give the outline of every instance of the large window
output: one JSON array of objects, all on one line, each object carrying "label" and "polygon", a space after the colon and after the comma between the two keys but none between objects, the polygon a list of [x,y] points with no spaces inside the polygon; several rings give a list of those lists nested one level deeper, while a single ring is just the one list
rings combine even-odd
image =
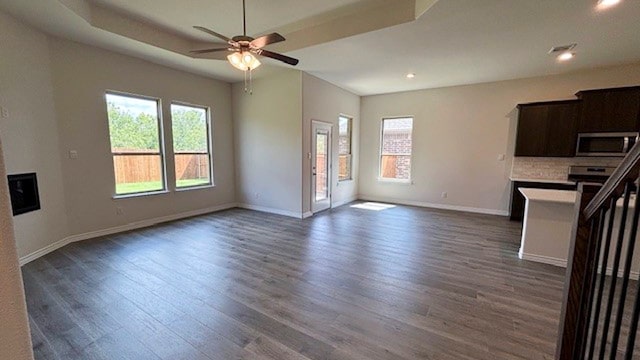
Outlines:
[{"label": "large window", "polygon": [[397,118],[383,119],[382,123],[381,142],[380,169],[380,179],[390,179],[404,181],[409,181],[411,174],[412,133],[413,118],[409,117]]},{"label": "large window", "polygon": [[111,148],[113,159],[116,186],[115,195],[123,195],[153,192],[166,190],[164,164],[161,136],[161,125],[159,113],[160,104],[158,99],[112,93],[107,93],[106,98],[108,114]]},{"label": "large window", "polygon": [[339,181],[348,180],[352,179],[352,119],[344,116],[339,116],[339,178],[338,176]]},{"label": "large window", "polygon": [[171,107],[173,143],[175,158],[176,188],[212,185],[212,180],[210,142],[210,125],[208,108],[173,103]]}]

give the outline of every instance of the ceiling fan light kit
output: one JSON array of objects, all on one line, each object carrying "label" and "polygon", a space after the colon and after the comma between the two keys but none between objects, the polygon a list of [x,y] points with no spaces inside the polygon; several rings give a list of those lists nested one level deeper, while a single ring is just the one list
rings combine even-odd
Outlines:
[{"label": "ceiling fan light kit", "polygon": [[249,52],[235,52],[227,56],[229,63],[236,68],[242,71],[250,71],[255,69],[261,65],[261,63],[254,55]]},{"label": "ceiling fan light kit", "polygon": [[[285,41],[284,37],[277,33],[268,34],[255,39],[246,35],[246,11],[245,0],[243,0],[243,34],[230,38],[204,27],[200,26],[194,26],[194,28],[225,41],[229,46],[225,48],[217,48],[197,50],[190,51],[193,53],[200,54],[224,51],[228,51],[233,52],[226,58],[232,66],[240,70],[245,72],[245,92],[251,93],[251,72],[262,64],[255,55],[263,56],[278,60],[293,66],[297,65],[300,60],[291,57],[263,49],[264,46],[275,43]],[[249,73],[249,82],[247,87],[247,70]]]}]

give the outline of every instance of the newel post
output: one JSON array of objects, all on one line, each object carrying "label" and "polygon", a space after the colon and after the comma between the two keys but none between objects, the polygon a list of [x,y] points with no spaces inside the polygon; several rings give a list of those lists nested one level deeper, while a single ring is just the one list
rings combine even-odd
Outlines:
[{"label": "newel post", "polygon": [[559,327],[556,354],[556,360],[570,360],[581,359],[584,342],[587,336],[589,318],[587,312],[588,305],[593,289],[590,289],[592,283],[591,279],[595,265],[598,221],[593,221],[593,230],[591,219],[587,219],[584,214],[584,210],[601,188],[601,184],[578,183],[577,199],[574,210],[575,214],[571,238],[564,287],[563,301]]}]

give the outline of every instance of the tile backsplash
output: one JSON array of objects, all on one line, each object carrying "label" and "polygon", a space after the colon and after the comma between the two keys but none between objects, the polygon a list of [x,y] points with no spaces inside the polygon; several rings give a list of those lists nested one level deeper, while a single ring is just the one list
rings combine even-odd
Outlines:
[{"label": "tile backsplash", "polygon": [[565,158],[520,157],[514,157],[511,174],[511,178],[524,179],[555,180],[567,180],[569,166],[574,165],[583,165],[606,166],[617,167],[623,158],[605,158],[587,157]]}]

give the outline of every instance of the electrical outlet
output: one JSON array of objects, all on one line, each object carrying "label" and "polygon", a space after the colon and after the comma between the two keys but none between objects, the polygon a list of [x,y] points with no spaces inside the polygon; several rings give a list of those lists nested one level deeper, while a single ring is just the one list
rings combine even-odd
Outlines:
[{"label": "electrical outlet", "polygon": [[70,150],[69,153],[69,158],[72,159],[77,159],[78,157],[78,152],[75,150]]},{"label": "electrical outlet", "polygon": [[448,193],[446,192],[442,192],[441,196],[443,199],[448,197]]},{"label": "electrical outlet", "polygon": [[116,214],[119,215],[124,215],[124,209],[121,207],[116,207]]},{"label": "electrical outlet", "polygon": [[504,161],[505,159],[505,154],[499,154],[497,158],[498,161]]},{"label": "electrical outlet", "polygon": [[255,196],[256,199],[259,199],[260,197],[260,193],[259,192],[255,192],[254,196]]},{"label": "electrical outlet", "polygon": [[8,118],[9,116],[9,111],[6,107],[2,106],[4,107],[0,107],[0,116],[3,118]]}]

